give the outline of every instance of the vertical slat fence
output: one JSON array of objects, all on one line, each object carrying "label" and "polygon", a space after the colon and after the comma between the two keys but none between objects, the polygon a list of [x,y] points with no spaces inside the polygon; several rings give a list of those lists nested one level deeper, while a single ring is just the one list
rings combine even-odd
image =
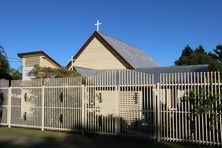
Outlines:
[{"label": "vertical slat fence", "polygon": [[18,127],[37,128],[43,130],[73,131],[77,132],[107,135],[135,136],[135,137],[155,139],[161,141],[184,142],[188,142],[200,144],[222,146],[222,122],[221,117],[222,113],[221,82],[221,72],[194,72],[172,73],[161,73],[160,75],[143,73],[132,70],[106,70],[97,73],[92,77],[83,78],[84,82],[81,78],[70,78],[48,79],[25,81],[13,80],[9,88],[9,80],[0,80],[0,125]]}]

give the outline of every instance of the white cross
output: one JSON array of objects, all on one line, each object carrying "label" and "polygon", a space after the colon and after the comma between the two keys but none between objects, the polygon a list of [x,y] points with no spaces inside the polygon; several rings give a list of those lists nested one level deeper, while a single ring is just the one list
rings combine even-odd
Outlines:
[{"label": "white cross", "polygon": [[96,29],[98,33],[99,31],[99,25],[103,24],[101,22],[100,23],[98,19],[97,22],[95,25],[97,29]]}]

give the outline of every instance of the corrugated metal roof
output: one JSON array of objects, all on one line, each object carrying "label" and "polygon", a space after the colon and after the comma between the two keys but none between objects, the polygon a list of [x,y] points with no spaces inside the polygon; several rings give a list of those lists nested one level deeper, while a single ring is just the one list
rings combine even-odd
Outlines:
[{"label": "corrugated metal roof", "polygon": [[[184,73],[203,72],[207,72],[208,70],[208,65],[188,65],[186,66],[180,66],[162,67],[144,68],[140,68],[133,70],[124,69],[120,70],[113,70],[112,69],[113,73],[110,73],[108,72],[112,70],[98,70],[83,68],[79,67],[75,67],[76,71],[83,75],[81,76],[92,77],[92,78],[95,77],[102,75],[103,75],[103,79],[105,80],[97,83],[101,83],[101,85],[114,85],[125,84],[129,85],[134,84],[140,84],[147,83],[147,81],[145,82],[139,82],[132,80],[133,78],[127,77],[127,80],[124,76],[124,81],[122,78],[122,74],[125,73],[124,75],[131,75],[128,73],[131,73],[133,71],[138,74],[138,78],[142,76],[141,73],[150,74],[154,76],[154,77],[153,81],[148,83],[156,83],[160,82],[160,74],[179,73]],[[108,79],[108,77],[112,78],[116,78],[114,80],[110,81],[104,81]],[[170,81],[173,83],[172,81],[173,79]]]},{"label": "corrugated metal roof", "polygon": [[76,71],[82,75],[83,76],[89,77],[95,75],[98,71],[98,70],[86,68],[74,66],[75,71]]},{"label": "corrugated metal roof", "polygon": [[142,68],[136,68],[135,70],[139,72],[149,73],[151,74],[166,73],[173,73],[188,72],[206,72],[208,69],[208,65],[185,65],[181,66],[176,66],[162,67],[158,67]]},{"label": "corrugated metal roof", "polygon": [[160,82],[160,74],[178,73],[197,72],[207,72],[208,70],[208,65],[185,65],[181,66],[177,66],[163,67],[157,67],[145,68],[141,68],[135,69],[136,71],[145,73],[150,74],[154,74],[154,81],[155,83]]},{"label": "corrugated metal roof", "polygon": [[133,68],[142,68],[153,67],[157,67],[160,66],[156,63],[141,50],[126,43],[119,40],[113,38],[104,34],[99,32],[100,35],[116,50],[129,64],[133,66]]}]

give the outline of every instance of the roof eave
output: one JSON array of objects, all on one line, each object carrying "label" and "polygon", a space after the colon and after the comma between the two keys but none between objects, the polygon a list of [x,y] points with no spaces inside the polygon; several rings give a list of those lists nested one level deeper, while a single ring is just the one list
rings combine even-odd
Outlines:
[{"label": "roof eave", "polygon": [[59,67],[63,67],[52,58],[44,52],[42,51],[34,51],[32,52],[18,53],[17,56],[21,58],[23,58],[27,56],[36,55],[43,55],[44,56],[53,63],[57,66]]}]

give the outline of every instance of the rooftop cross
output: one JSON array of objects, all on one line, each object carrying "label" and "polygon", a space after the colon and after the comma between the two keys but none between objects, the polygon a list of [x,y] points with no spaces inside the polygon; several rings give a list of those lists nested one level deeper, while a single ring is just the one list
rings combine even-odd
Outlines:
[{"label": "rooftop cross", "polygon": [[99,21],[98,19],[96,24],[95,24],[97,32],[99,32],[99,26],[103,23],[99,22]]}]

